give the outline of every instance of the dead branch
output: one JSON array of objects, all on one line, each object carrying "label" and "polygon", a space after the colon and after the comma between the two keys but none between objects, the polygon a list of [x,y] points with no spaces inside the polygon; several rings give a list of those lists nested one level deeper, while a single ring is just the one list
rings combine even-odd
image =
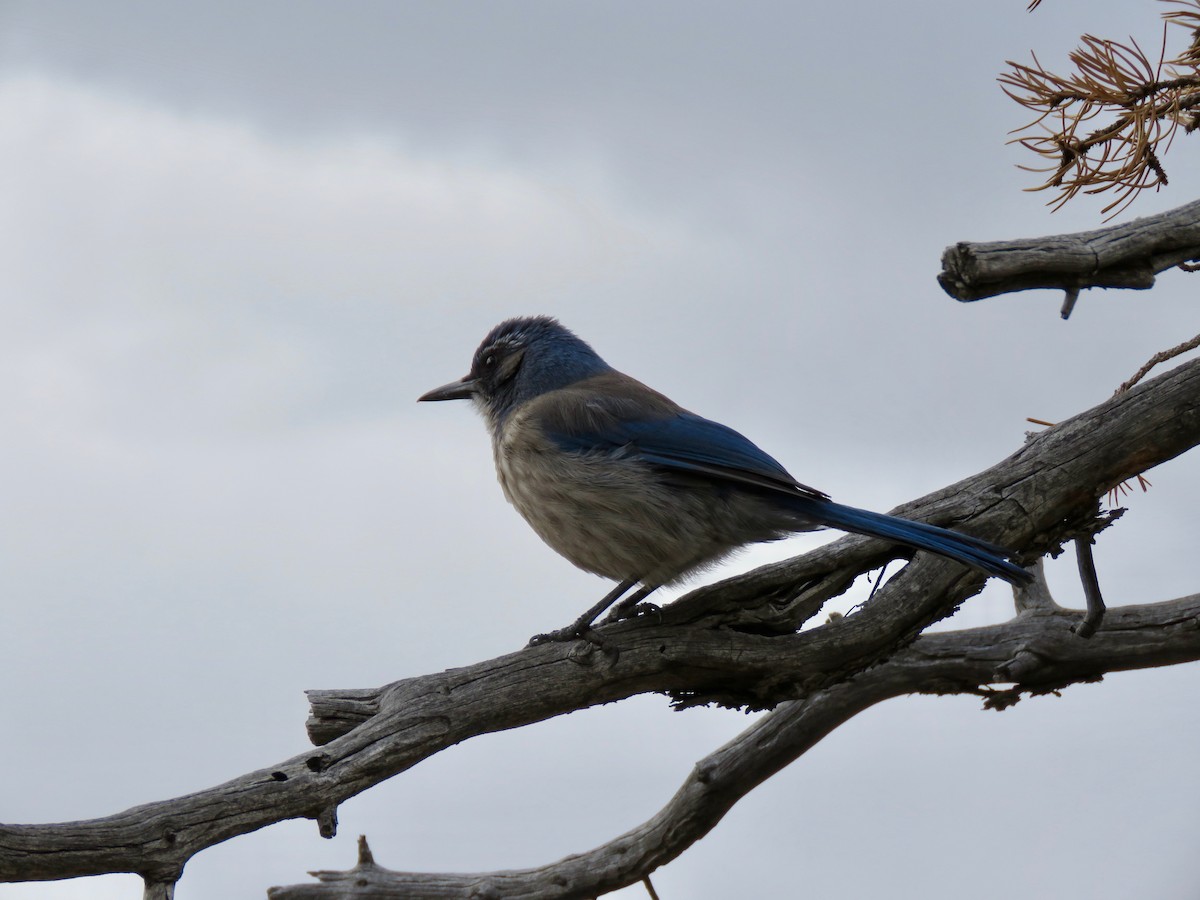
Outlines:
[{"label": "dead branch", "polygon": [[960,242],[944,250],[938,282],[949,295],[965,303],[1012,292],[1033,289],[1057,289],[1070,292],[1095,287],[1144,290],[1154,286],[1156,274],[1192,259],[1200,259],[1200,200],[1163,213],[1092,231],[1037,238],[984,243]]},{"label": "dead branch", "polygon": [[1200,334],[1192,338],[1166,350],[1154,354],[1132,377],[1117,388],[1116,393],[1124,392],[1144,378],[1153,368],[1163,363],[1200,347]]},{"label": "dead branch", "polygon": [[[1098,680],[1108,672],[1200,659],[1200,598],[1198,594],[1163,603],[1115,608],[1091,641],[1074,634],[1078,613],[1060,607],[1031,609],[1002,625],[922,636],[887,661],[852,678],[780,705],[728,744],[698,762],[673,798],[652,818],[600,847],[533,869],[467,874],[398,872],[378,866],[368,854],[351,870],[313,872],[320,883],[271,888],[271,900],[315,900],[417,897],[590,898],[636,882],[701,840],[742,797],[793,761],[850,718],[881,701],[907,694],[979,694],[991,708],[1003,709],[1017,700],[1022,692],[1049,693],[1072,683]],[[1037,581],[1048,596],[1044,578]],[[1016,682],[1012,688],[992,687]]]},{"label": "dead branch", "polygon": [[[850,535],[811,553],[693,592],[657,615],[603,627],[607,653],[587,644],[538,646],[463,668],[400,681],[376,691],[312,691],[310,732],[323,746],[201,792],[133,808],[102,819],[57,824],[0,826],[0,881],[34,881],[118,872],[142,874],[149,892],[167,896],[189,858],[208,846],[288,818],[314,818],[325,835],[332,835],[339,803],[463,740],[645,692],[669,693],[679,705],[714,702],[757,708],[824,696],[912,642],[927,624],[947,615],[982,586],[979,575],[948,560],[921,554],[892,578],[857,612],[818,628],[797,632],[823,601],[899,552],[881,542]],[[1014,454],[989,470],[897,509],[902,514],[960,528],[1026,551],[1030,560],[1100,526],[1094,516],[1097,500],[1114,484],[1200,444],[1200,361],[1193,360],[1033,437]],[[1060,664],[1047,667],[1045,654],[1015,654],[1004,677],[1025,689],[1096,674],[1093,656],[1120,611],[1112,610],[1096,637]],[[1139,664],[1170,664],[1191,653],[1162,641],[1160,654]]]},{"label": "dead branch", "polygon": [[[1127,44],[1086,34],[1069,58],[1074,70],[1063,76],[1046,69],[1033,54],[1031,65],[1009,61],[1010,70],[997,79],[1008,96],[1037,115],[1013,140],[1042,158],[1043,165],[1020,167],[1047,176],[1041,185],[1030,190],[1056,189],[1058,195],[1048,203],[1057,210],[1079,193],[1113,192],[1116,196],[1102,211],[1116,216],[1140,191],[1165,185],[1168,177],[1160,159],[1180,127],[1191,133],[1200,123],[1200,0],[1164,0],[1177,8],[1165,14],[1161,50],[1153,59],[1131,38]],[[1193,35],[1187,48],[1167,60],[1167,41],[1170,24],[1186,27]]]}]

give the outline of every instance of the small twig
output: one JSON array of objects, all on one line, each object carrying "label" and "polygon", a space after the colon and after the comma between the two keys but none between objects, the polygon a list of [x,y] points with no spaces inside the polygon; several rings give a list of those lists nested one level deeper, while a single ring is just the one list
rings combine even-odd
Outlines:
[{"label": "small twig", "polygon": [[1106,609],[1100,590],[1092,553],[1092,541],[1090,537],[1078,537],[1075,541],[1078,566],[1086,601],[1086,613],[1083,619],[1070,630],[1078,636],[1085,639],[1092,637],[1103,619]]},{"label": "small twig", "polygon": [[367,840],[366,835],[360,835],[357,842],[358,866],[375,865],[375,861]]},{"label": "small twig", "polygon": [[1065,294],[1063,304],[1060,311],[1060,315],[1063,320],[1067,320],[1070,316],[1074,308],[1079,297],[1080,291],[1078,287],[1073,286],[1065,289]]},{"label": "small twig", "polygon": [[[1156,366],[1200,346],[1200,334],[1193,338],[1167,350],[1156,353],[1128,380],[1120,385],[1114,393],[1114,397],[1128,391],[1151,371]],[[1108,492],[1107,501],[1110,506],[1115,506],[1122,495],[1129,493],[1127,483],[1123,482],[1118,484]],[[1145,492],[1151,484],[1142,474],[1137,474],[1138,486]]]},{"label": "small twig", "polygon": [[1193,338],[1167,350],[1156,353],[1127,381],[1120,385],[1114,393],[1114,397],[1130,389],[1156,366],[1164,362],[1196,348],[1200,346],[1200,334]]},{"label": "small twig", "polygon": [[648,874],[643,877],[642,882],[652,900],[660,900],[651,882],[649,875]]}]

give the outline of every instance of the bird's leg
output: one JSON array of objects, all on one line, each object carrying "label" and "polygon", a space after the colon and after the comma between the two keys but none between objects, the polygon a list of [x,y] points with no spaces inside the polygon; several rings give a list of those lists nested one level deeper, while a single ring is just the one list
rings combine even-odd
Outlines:
[{"label": "bird's leg", "polygon": [[[552,632],[534,635],[526,646],[535,646],[543,643],[568,641],[582,636],[589,631],[592,623],[598,616],[611,606],[625,593],[638,583],[638,579],[628,579],[619,583],[595,605],[589,609],[569,626]],[[641,590],[633,596],[644,595]]]},{"label": "bird's leg", "polygon": [[[656,612],[659,608],[653,604],[641,604],[642,600],[658,588],[658,585],[644,585],[643,587],[618,603],[601,624],[608,624],[632,618],[644,612]],[[639,605],[643,607],[639,610]]]}]

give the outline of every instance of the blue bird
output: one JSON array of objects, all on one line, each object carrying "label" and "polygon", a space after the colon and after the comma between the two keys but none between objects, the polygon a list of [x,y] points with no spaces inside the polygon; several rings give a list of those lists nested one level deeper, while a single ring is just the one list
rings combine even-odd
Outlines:
[{"label": "blue bird", "polygon": [[609,616],[618,619],[658,587],[674,583],[715,563],[745,544],[776,540],[792,533],[831,527],[937,553],[1015,583],[1029,582],[1031,575],[1005,558],[1012,554],[997,545],[939,527],[834,503],[825,493],[794,480],[781,464],[735,430],[686,410],[663,395],[608,365],[590,346],[550,316],[511,318],[492,329],[475,353],[468,376],[422,395],[420,401],[470,399],[483,415],[491,437],[498,478],[506,497],[548,545],[580,568],[618,582],[612,591],[566,628],[533,638],[532,643],[584,636],[598,616],[640,584]]}]

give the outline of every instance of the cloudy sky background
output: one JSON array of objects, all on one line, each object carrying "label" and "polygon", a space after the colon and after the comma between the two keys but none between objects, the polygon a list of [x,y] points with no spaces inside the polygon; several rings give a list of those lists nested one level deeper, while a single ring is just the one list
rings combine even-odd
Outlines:
[{"label": "cloudy sky background", "polygon": [[[804,480],[854,505],[886,509],[990,465],[1020,446],[1029,416],[1058,421],[1103,400],[1149,356],[1196,333],[1195,282],[1169,272],[1152,293],[1086,293],[1069,323],[1058,320],[1059,294],[1039,291],[961,306],[934,282],[946,244],[1098,228],[1102,203],[1087,199],[1051,216],[1005,133],[1027,118],[994,83],[1007,58],[1060,63],[1083,30],[1158,46],[1160,4],[1053,0],[1031,16],[1020,0],[983,4],[562,3],[0,2],[0,559],[5,611],[0,637],[0,721],[7,722],[0,822],[46,822],[93,817],[204,788],[304,750],[305,688],[365,687],[500,655],[569,620],[608,588],[547,550],[502,500],[482,424],[465,405],[417,406],[416,395],[463,374],[478,340],[502,317],[554,313],[620,368],[749,435]],[[1199,666],[1116,676],[995,715],[968,698],[897,700],[861,715],[740,804],[708,838],[653,877],[663,898],[1056,896],[1194,898],[1200,886]],[[324,842],[311,822],[287,822],[200,853],[179,882],[178,899],[263,897],[266,886],[306,881],[306,869],[350,867],[360,832],[388,868],[465,871],[537,865],[595,846],[654,814],[699,758],[750,724],[747,716],[718,709],[671,713],[662,697],[644,697],[456,747],[341,807],[339,837]],[[1149,474],[1154,486],[1098,544],[1097,564],[1110,603],[1149,602],[1192,592],[1200,464],[1195,454]],[[0,897],[39,900],[140,897],[136,877],[0,887]],[[1200,197],[1192,140],[1179,140],[1166,160],[1172,188],[1138,200],[1128,219]],[[975,626],[1010,616],[1008,591],[992,585],[951,623]],[[829,537],[807,536],[745,553],[718,576],[804,551]],[[1081,603],[1070,553],[1049,567],[1060,603]]]}]

